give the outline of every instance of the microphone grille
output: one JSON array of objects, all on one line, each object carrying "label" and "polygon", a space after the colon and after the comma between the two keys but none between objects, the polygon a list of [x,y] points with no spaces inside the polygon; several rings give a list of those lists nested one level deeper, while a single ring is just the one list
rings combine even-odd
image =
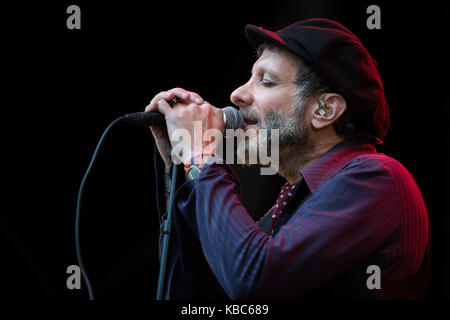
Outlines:
[{"label": "microphone grille", "polygon": [[235,130],[241,128],[241,130],[244,126],[244,118],[242,114],[235,108],[231,106],[228,106],[222,109],[226,120],[224,124],[225,129],[233,129]]}]

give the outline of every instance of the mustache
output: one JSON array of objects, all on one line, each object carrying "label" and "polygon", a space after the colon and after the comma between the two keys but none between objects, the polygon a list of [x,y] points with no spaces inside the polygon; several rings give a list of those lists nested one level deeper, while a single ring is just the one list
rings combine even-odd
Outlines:
[{"label": "mustache", "polygon": [[240,111],[247,123],[247,121],[256,122],[259,126],[260,122],[260,119],[257,113],[248,109],[244,109],[242,108],[238,111]]}]

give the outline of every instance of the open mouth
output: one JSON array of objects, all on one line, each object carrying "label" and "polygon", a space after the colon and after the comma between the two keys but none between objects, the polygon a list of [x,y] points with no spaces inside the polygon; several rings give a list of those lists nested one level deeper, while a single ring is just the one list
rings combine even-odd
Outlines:
[{"label": "open mouth", "polygon": [[245,125],[250,125],[259,123],[258,122],[258,121],[254,119],[244,118]]}]

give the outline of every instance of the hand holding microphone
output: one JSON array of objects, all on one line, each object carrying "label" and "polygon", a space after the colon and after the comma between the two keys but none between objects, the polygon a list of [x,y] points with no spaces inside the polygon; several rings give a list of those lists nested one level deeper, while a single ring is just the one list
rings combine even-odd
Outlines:
[{"label": "hand holding microphone", "polygon": [[[151,101],[144,111],[148,114],[140,113],[125,116],[125,120],[149,124],[153,135],[156,141],[157,147],[163,159],[167,166],[171,165],[172,161],[170,155],[172,149],[180,140],[176,141],[171,140],[176,132],[178,130],[186,133],[187,138],[192,138],[195,136],[203,135],[207,130],[214,129],[218,130],[223,134],[226,128],[238,129],[244,127],[244,120],[241,114],[237,110],[232,107],[221,109],[217,108],[206,102],[197,94],[180,88],[176,88],[168,91],[164,91],[157,94]],[[181,161],[186,162],[196,155],[213,150],[215,145],[214,141],[202,141],[201,145],[197,144],[192,140],[180,139],[184,142],[188,142],[192,147],[190,151],[184,154]],[[166,127],[162,126],[162,117],[154,112],[159,112],[164,116]],[[168,103],[174,100],[176,97],[178,101],[172,106]],[[194,123],[202,124],[195,126]]]}]

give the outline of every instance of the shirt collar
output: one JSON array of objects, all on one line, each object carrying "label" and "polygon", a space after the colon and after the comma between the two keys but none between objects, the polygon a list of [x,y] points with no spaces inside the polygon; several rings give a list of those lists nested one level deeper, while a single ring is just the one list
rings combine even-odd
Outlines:
[{"label": "shirt collar", "polygon": [[370,144],[364,144],[354,140],[349,140],[337,144],[319,158],[300,171],[307,185],[313,194],[317,188],[334,176],[336,172],[346,165],[350,161],[360,155],[370,153],[376,153],[376,150],[374,146]]}]

